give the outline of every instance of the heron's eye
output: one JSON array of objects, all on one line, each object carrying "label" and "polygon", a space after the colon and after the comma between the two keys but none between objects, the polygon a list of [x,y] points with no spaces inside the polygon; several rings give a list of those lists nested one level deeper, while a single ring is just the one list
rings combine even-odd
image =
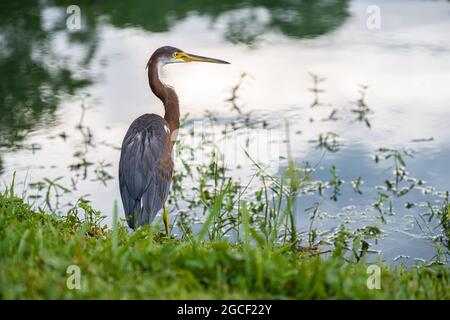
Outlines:
[{"label": "heron's eye", "polygon": [[178,52],[175,52],[173,55],[174,58],[178,58],[179,54]]}]

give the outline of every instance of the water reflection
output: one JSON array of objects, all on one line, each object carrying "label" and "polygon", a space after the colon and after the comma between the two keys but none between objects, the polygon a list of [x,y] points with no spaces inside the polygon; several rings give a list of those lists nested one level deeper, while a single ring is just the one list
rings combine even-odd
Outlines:
[{"label": "water reflection", "polygon": [[[73,93],[90,85],[92,78],[85,72],[80,71],[84,66],[88,66],[97,52],[102,23],[109,23],[119,28],[137,27],[152,32],[166,32],[179,22],[194,15],[208,17],[211,21],[209,25],[213,29],[220,21],[227,25],[222,35],[231,42],[254,44],[260,34],[280,31],[284,35],[294,38],[310,38],[329,33],[342,25],[350,15],[349,1],[281,1],[277,2],[263,1],[225,1],[218,5],[215,1],[163,2],[133,0],[125,3],[114,3],[106,1],[79,1],[83,18],[83,29],[76,32],[68,32],[65,28],[65,10],[71,1],[47,1],[18,4],[14,3],[2,3],[1,8],[2,44],[0,48],[0,70],[2,75],[0,90],[1,106],[1,140],[3,144],[22,140],[27,131],[40,123],[49,124],[55,121],[54,112],[61,98],[61,93]],[[78,62],[74,65],[65,62],[69,56],[79,55],[79,51],[69,52],[64,56],[51,43],[63,34],[74,47],[81,44],[83,57],[79,57]],[[364,9],[364,4],[356,4],[352,5],[358,10]]]},{"label": "water reflection", "polygon": [[[0,4],[0,82],[0,142],[1,146],[0,167],[5,166],[2,182],[9,183],[13,171],[17,171],[21,182],[30,171],[31,181],[42,181],[46,178],[73,189],[72,194],[63,196],[73,202],[84,196],[93,201],[93,206],[106,214],[112,212],[113,202],[120,199],[116,176],[120,142],[132,120],[145,112],[162,112],[161,104],[149,91],[144,67],[151,51],[161,45],[172,44],[184,49],[231,60],[234,64],[219,71],[200,65],[169,66],[163,73],[164,79],[176,88],[182,102],[182,113],[189,112],[191,121],[216,117],[221,125],[228,122],[228,129],[256,119],[261,128],[283,128],[285,118],[291,122],[292,155],[299,162],[308,161],[319,165],[314,179],[330,181],[330,167],[336,166],[336,173],[345,181],[335,202],[325,190],[323,207],[334,220],[320,220],[324,228],[333,228],[341,221],[353,221],[377,200],[377,187],[392,179],[390,166],[375,164],[370,158],[377,148],[416,148],[417,156],[408,162],[408,172],[440,190],[448,189],[448,128],[449,74],[441,67],[448,64],[449,41],[444,35],[450,25],[444,13],[449,7],[448,1],[411,1],[409,7],[403,2],[383,1],[383,29],[374,33],[365,27],[366,9],[372,1],[226,1],[219,4],[214,1],[155,2],[134,0],[126,2],[94,1],[78,1],[82,13],[83,29],[68,33],[65,24],[65,10],[71,1],[49,1]],[[388,241],[379,245],[390,259],[402,253],[429,258],[433,254],[432,244],[402,234],[391,236]],[[401,214],[392,218],[392,231],[419,232],[417,228],[402,230],[403,217],[424,213],[419,205],[405,211],[404,202],[419,203],[425,199],[415,190],[394,205]],[[317,197],[302,197],[298,221],[305,222],[305,209],[317,201]],[[250,175],[247,167],[232,174],[245,179]],[[351,182],[359,178],[360,195],[352,189]],[[80,122],[81,106],[87,106],[84,119]],[[399,3],[405,11],[398,23]],[[280,154],[285,155],[285,145],[280,140]],[[416,244],[405,251],[405,243]]]},{"label": "water reflection", "polygon": [[[0,3],[0,37],[1,41],[0,54],[0,118],[0,147],[20,147],[20,143],[28,133],[40,126],[53,124],[55,120],[55,113],[64,94],[73,95],[78,91],[90,85],[93,81],[84,74],[80,74],[80,65],[72,66],[65,61],[65,57],[55,50],[52,41],[55,35],[65,21],[64,15],[54,28],[46,28],[45,13],[46,6],[40,2],[32,1],[18,3],[9,1]],[[84,45],[92,47],[92,41],[83,41]],[[90,63],[88,58],[84,64]]]},{"label": "water reflection", "polygon": [[[280,32],[287,36],[298,38],[310,38],[322,35],[335,29],[341,25],[349,15],[348,8],[348,0],[319,0],[315,1],[303,0],[291,1],[287,0],[277,1],[253,0],[227,0],[218,2],[213,0],[177,1],[154,1],[133,0],[124,2],[102,1],[78,1],[77,3],[87,15],[87,20],[95,24],[100,16],[106,17],[108,22],[119,28],[136,27],[153,32],[165,32],[170,30],[172,26],[192,15],[205,16],[211,19],[211,27],[219,20],[224,18],[227,29],[224,35],[225,39],[233,43],[243,43],[251,46],[257,41],[259,36],[271,31]],[[52,3],[66,6],[70,5],[71,1],[56,1]]]},{"label": "water reflection", "polygon": [[[78,91],[91,85],[93,80],[87,71],[97,49],[100,27],[105,20],[119,28],[136,27],[153,32],[162,32],[170,30],[173,25],[191,15],[205,16],[209,18],[212,26],[222,17],[226,26],[225,39],[233,43],[255,44],[261,35],[273,30],[296,38],[320,36],[340,26],[349,15],[347,0],[325,1],[249,1],[235,0],[221,1],[219,6],[216,1],[152,1],[134,0],[125,2],[97,1],[77,1],[82,10],[83,28],[74,32],[69,32],[66,28],[66,8],[73,3],[69,1],[51,1],[1,2],[0,7],[0,72],[1,76],[0,81],[0,146],[21,148],[21,143],[30,132],[37,128],[55,123],[55,112],[61,100],[68,98],[62,94],[73,96]],[[62,37],[66,38],[74,52],[61,53],[55,44]],[[81,54],[77,51],[77,46],[81,46]],[[78,60],[72,62],[74,54]]]}]

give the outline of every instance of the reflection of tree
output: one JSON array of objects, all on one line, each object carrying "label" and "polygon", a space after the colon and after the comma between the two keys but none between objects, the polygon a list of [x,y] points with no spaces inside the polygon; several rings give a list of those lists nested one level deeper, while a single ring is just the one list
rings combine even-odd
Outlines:
[{"label": "reflection of tree", "polygon": [[347,0],[323,1],[320,0],[316,1],[302,0],[304,1],[252,1],[255,7],[264,7],[269,15],[268,19],[257,28],[254,27],[257,20],[252,12],[246,17],[239,19],[233,19],[228,28],[227,39],[232,42],[239,42],[250,43],[256,39],[258,35],[270,30],[278,31],[288,36],[296,38],[309,38],[322,35],[333,30],[342,24],[349,15],[348,10]]},{"label": "reflection of tree", "polygon": [[[159,1],[139,0],[117,1],[105,1],[79,0],[79,4],[83,12],[88,15],[105,15],[112,24],[118,27],[125,27],[130,26],[139,27],[152,32],[159,32],[168,31],[173,24],[188,17],[192,13],[208,17],[214,20],[225,15],[230,15],[225,36],[228,41],[233,42],[253,43],[260,34],[269,31],[278,31],[288,36],[299,38],[319,36],[331,31],[341,25],[349,15],[348,10],[348,0],[282,0],[278,1],[266,0],[224,0],[220,1],[212,0],[192,0],[188,1],[172,0]],[[267,18],[259,22],[257,12],[263,11]],[[68,0],[54,1],[60,4],[68,5],[72,3]]]},{"label": "reflection of tree", "polygon": [[[26,0],[22,1],[0,1],[0,146],[8,146],[20,143],[26,134],[38,125],[49,124],[54,120],[54,113],[65,94],[72,94],[90,84],[89,79],[77,76],[84,65],[88,65],[95,54],[97,46],[98,28],[102,20],[120,28],[129,27],[138,27],[153,32],[166,32],[177,22],[186,18],[192,14],[209,17],[213,23],[219,18],[223,19],[227,27],[225,38],[229,42],[252,44],[256,42],[261,34],[271,31],[281,32],[286,35],[299,38],[319,36],[334,29],[343,23],[348,15],[348,0],[282,0],[278,1],[260,0],[224,0],[219,2],[215,0],[191,0],[187,1],[171,0],[160,1],[138,0],[119,1],[79,0],[75,2],[81,7],[83,30],[76,32],[67,32],[65,23],[65,9],[74,2],[70,0]],[[85,51],[83,59],[74,67],[64,61],[71,53],[55,52],[52,42],[56,35],[65,34],[69,41],[81,45]],[[59,15],[48,19],[44,14],[50,9],[58,11]],[[55,20],[50,27],[47,20]]]},{"label": "reflection of tree", "polygon": [[[0,83],[0,144],[19,139],[25,130],[30,130],[38,122],[51,118],[59,102],[62,93],[73,93],[79,88],[86,86],[88,81],[74,77],[75,71],[58,61],[59,67],[50,67],[58,57],[52,50],[51,40],[56,32],[65,32],[71,41],[84,45],[87,52],[83,63],[88,64],[96,49],[97,26],[100,17],[105,17],[109,22],[118,27],[136,26],[154,32],[168,31],[172,25],[194,13],[209,17],[213,20],[225,16],[228,25],[225,36],[228,41],[251,44],[256,41],[259,35],[270,30],[279,31],[291,37],[314,37],[330,31],[342,24],[348,15],[348,0],[282,0],[278,1],[260,0],[226,0],[219,3],[215,0],[199,0],[181,1],[177,0],[155,1],[144,0],[110,1],[81,0],[77,1],[81,9],[84,27],[82,32],[68,33],[65,29],[65,9],[73,2],[69,0],[59,0],[37,1],[28,0],[19,2],[9,1],[2,1],[0,5]],[[43,12],[48,7],[57,7],[62,15],[50,30],[43,27],[44,23]],[[265,16],[261,21],[259,14],[262,10]]]},{"label": "reflection of tree", "polygon": [[[64,93],[73,94],[90,83],[87,79],[76,77],[74,72],[61,57],[60,53],[55,53],[51,43],[55,30],[44,29],[44,21],[43,17],[45,5],[38,1],[29,0],[17,2],[13,1],[0,1],[0,8],[0,143],[0,147],[18,145],[25,135],[39,124],[48,124],[53,120],[55,111]],[[62,14],[60,26],[65,20]]]}]

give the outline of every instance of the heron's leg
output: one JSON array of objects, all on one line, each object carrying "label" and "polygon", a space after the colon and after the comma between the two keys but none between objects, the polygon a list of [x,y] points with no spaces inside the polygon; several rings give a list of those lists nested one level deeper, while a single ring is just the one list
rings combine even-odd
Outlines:
[{"label": "heron's leg", "polygon": [[165,205],[164,204],[163,211],[163,219],[165,227],[166,235],[169,236],[170,236],[169,231],[169,217],[167,209]]}]

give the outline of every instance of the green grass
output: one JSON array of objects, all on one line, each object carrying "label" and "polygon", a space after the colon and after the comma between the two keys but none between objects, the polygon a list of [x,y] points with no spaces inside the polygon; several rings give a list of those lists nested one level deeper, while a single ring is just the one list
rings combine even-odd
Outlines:
[{"label": "green grass", "polygon": [[[435,265],[407,269],[389,267],[381,263],[381,290],[369,290],[366,285],[367,277],[367,265],[361,260],[357,262],[346,262],[339,250],[335,250],[333,256],[325,259],[308,251],[292,250],[291,246],[264,247],[253,245],[246,239],[241,245],[220,241],[203,242],[193,238],[189,240],[168,239],[152,227],[141,228],[132,235],[118,222],[112,230],[100,225],[100,214],[81,202],[64,217],[33,211],[28,204],[13,196],[12,192],[6,192],[0,195],[0,299],[123,299],[231,298],[322,299],[449,299],[448,285],[450,274],[448,267]],[[81,289],[69,290],[66,284],[69,275],[66,268],[71,265],[77,265],[81,272]],[[85,210],[86,219],[81,220],[78,216],[78,210]]]}]

